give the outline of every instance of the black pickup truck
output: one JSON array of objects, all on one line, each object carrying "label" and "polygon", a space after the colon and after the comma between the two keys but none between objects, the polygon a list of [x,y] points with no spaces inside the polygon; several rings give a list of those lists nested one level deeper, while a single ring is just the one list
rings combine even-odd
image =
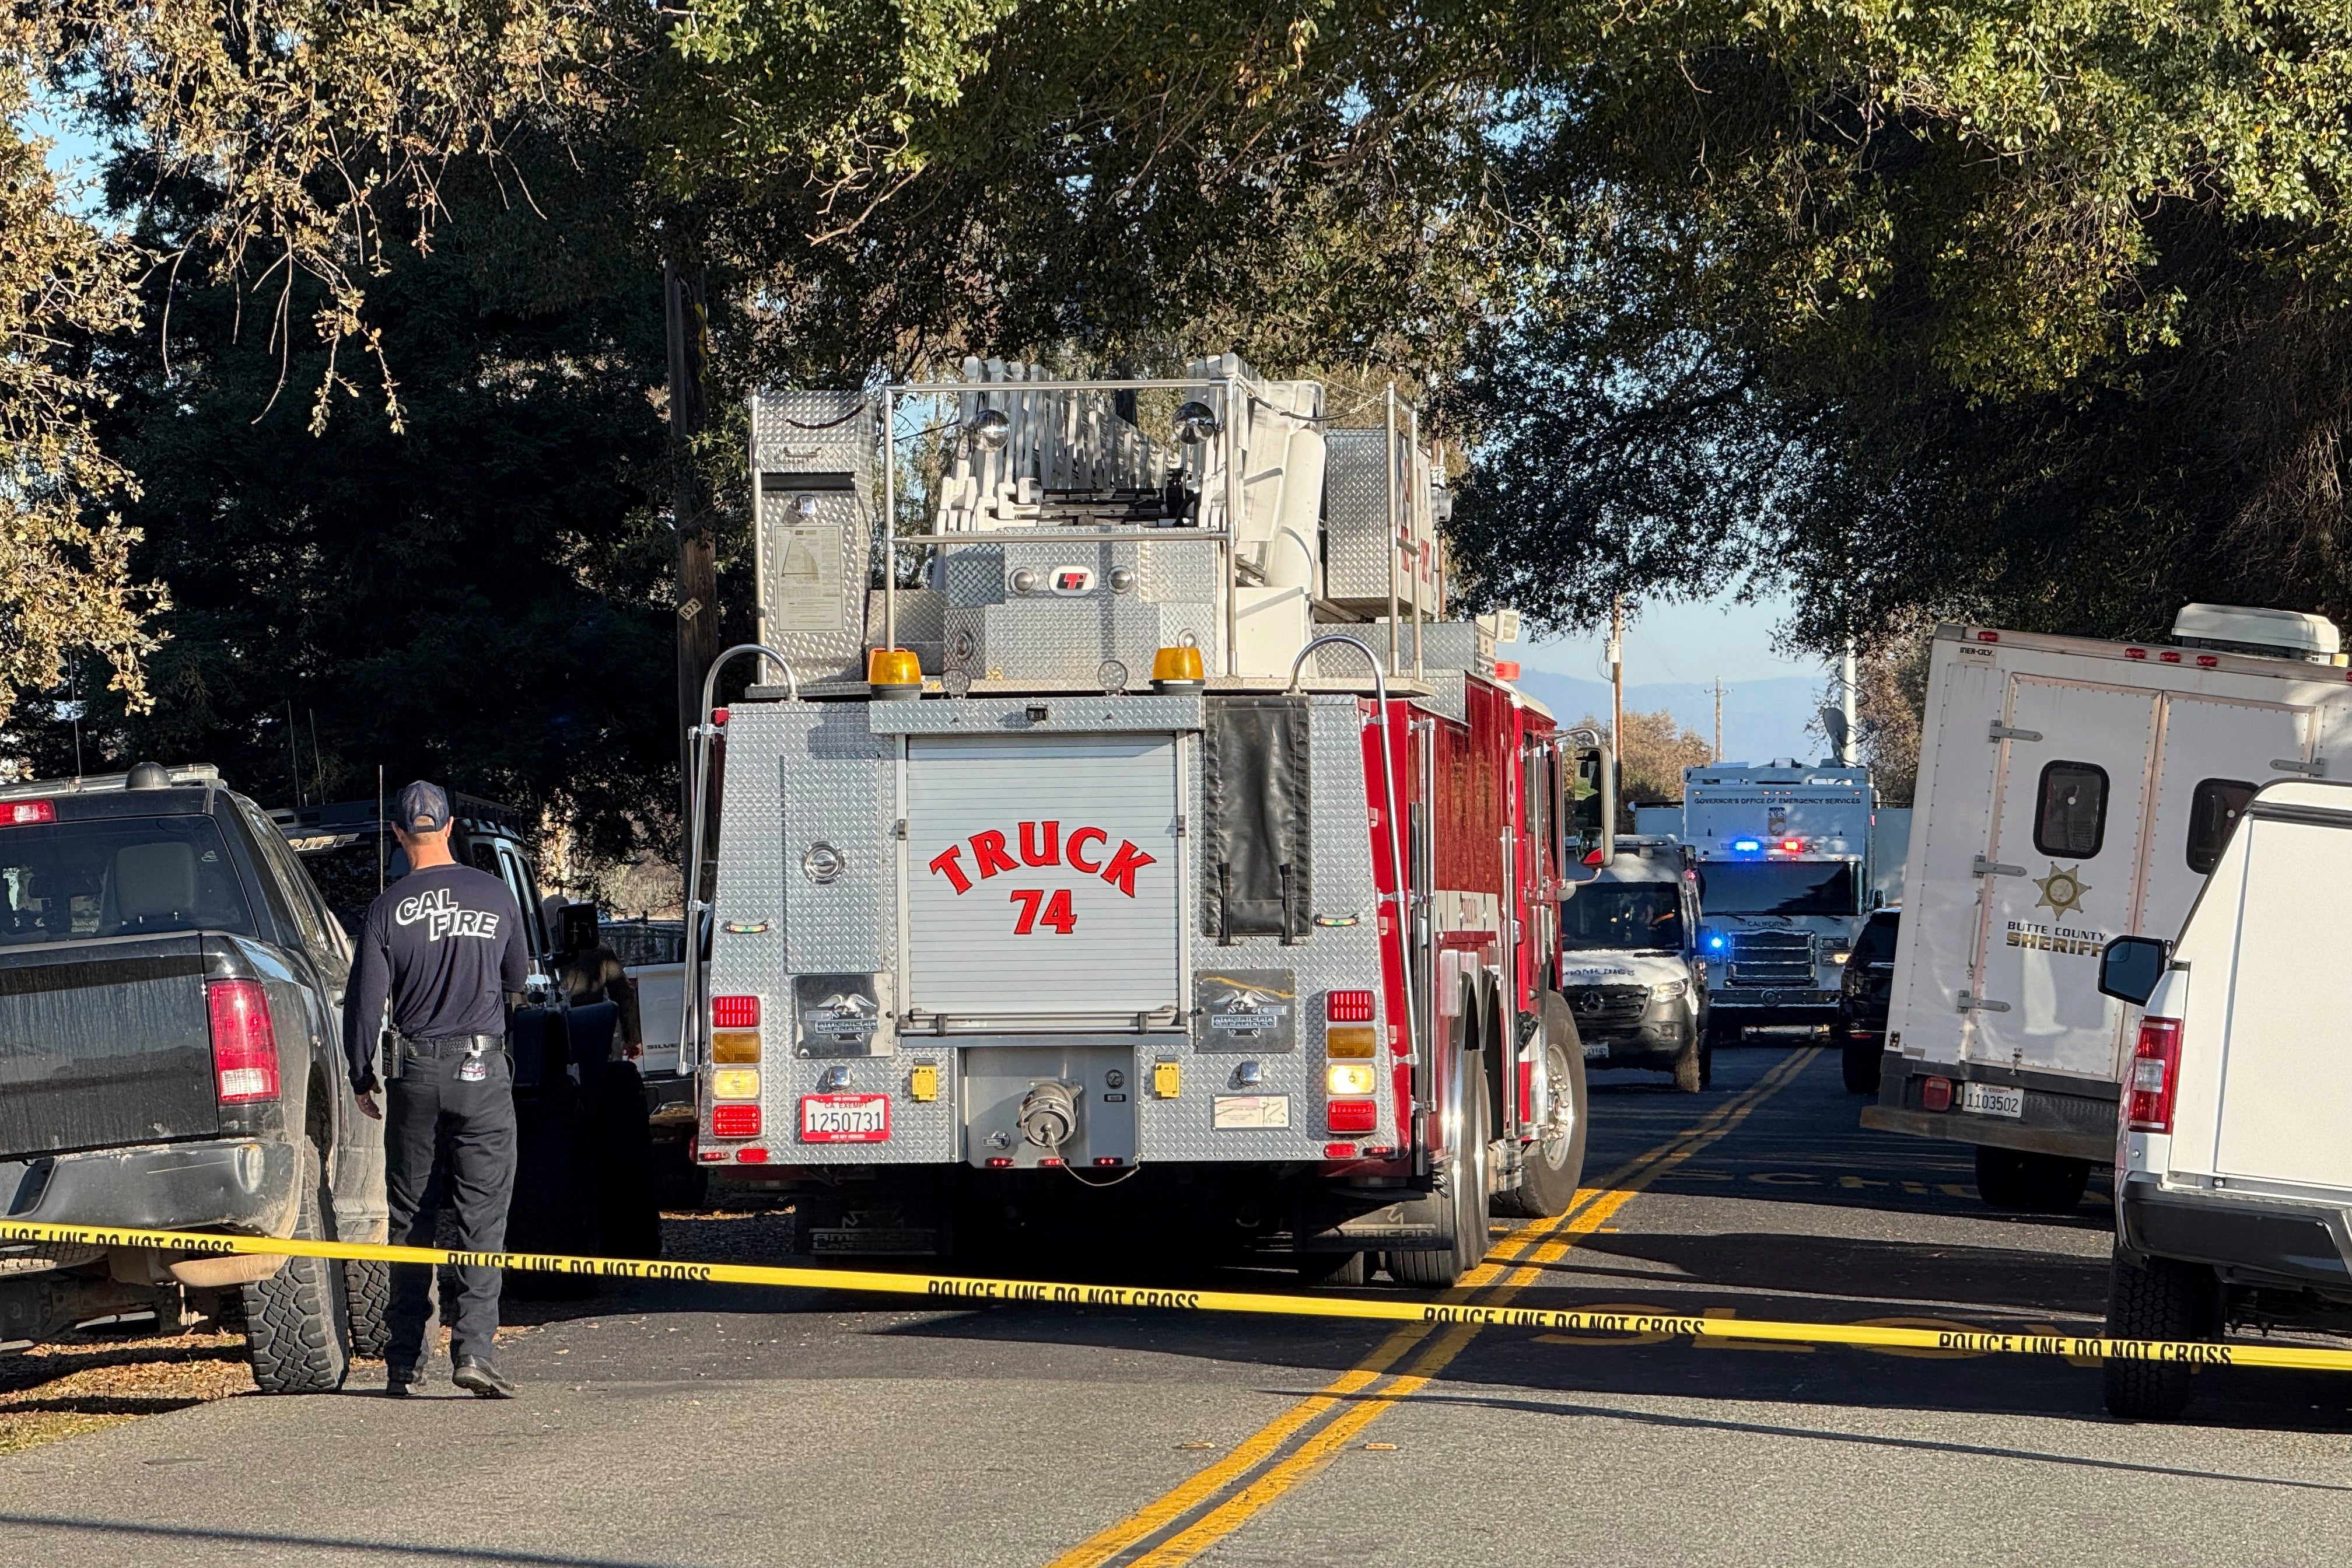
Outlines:
[{"label": "black pickup truck", "polygon": [[[23,1221],[381,1242],[387,1224],[382,1125],[358,1111],[339,1041],[338,1003],[350,961],[347,940],[275,824],[205,767],[167,769],[151,762],[122,774],[0,787],[0,1216]],[[243,1315],[257,1383],[266,1393],[324,1392],[341,1386],[352,1353],[381,1353],[386,1278],[381,1265],[278,1257],[173,1258],[149,1249],[0,1245],[0,1342],[40,1341],[93,1319],[153,1310],[168,1332],[192,1315]]]}]

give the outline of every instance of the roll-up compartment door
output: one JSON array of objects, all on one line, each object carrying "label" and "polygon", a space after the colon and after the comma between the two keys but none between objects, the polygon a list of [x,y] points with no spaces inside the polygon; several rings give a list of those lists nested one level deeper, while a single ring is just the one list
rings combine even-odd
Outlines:
[{"label": "roll-up compartment door", "polygon": [[909,737],[907,745],[908,1006],[921,1013],[960,1017],[1134,1015],[1182,1006],[1181,952],[1183,905],[1178,744],[1171,733]]}]

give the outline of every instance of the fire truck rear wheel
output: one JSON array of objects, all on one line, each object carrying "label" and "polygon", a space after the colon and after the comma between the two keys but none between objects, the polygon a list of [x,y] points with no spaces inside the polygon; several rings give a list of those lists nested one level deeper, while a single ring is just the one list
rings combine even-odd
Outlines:
[{"label": "fire truck rear wheel", "polygon": [[1522,1217],[1538,1218],[1558,1216],[1571,1206],[1581,1177],[1587,1144],[1587,1088],[1581,1046],[1570,1010],[1561,996],[1547,991],[1541,1004],[1545,1095],[1548,1102],[1531,1108],[1538,1136],[1524,1149],[1518,1186],[1495,1194],[1494,1212]]},{"label": "fire truck rear wheel", "polygon": [[1368,1283],[1371,1271],[1370,1256],[1362,1252],[1307,1255],[1295,1267],[1302,1283],[1310,1286],[1360,1286]]},{"label": "fire truck rear wheel", "polygon": [[1386,1255],[1389,1272],[1400,1284],[1430,1289],[1449,1289],[1483,1258],[1489,1245],[1487,1214],[1489,1117],[1482,1061],[1474,1053],[1463,1052],[1459,1089],[1462,1112],[1456,1152],[1447,1160],[1447,1185],[1454,1244],[1450,1250],[1396,1252]]}]

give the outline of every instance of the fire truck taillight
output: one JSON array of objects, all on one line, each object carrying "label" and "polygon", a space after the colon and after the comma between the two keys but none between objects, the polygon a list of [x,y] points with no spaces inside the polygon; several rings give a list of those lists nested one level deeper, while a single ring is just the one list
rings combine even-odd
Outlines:
[{"label": "fire truck taillight", "polygon": [[1374,996],[1370,990],[1335,991],[1327,993],[1327,1021],[1333,1024],[1370,1024],[1374,1018]]},{"label": "fire truck taillight", "polygon": [[761,1130],[761,1106],[755,1101],[713,1105],[711,1114],[711,1136],[719,1138],[751,1138],[759,1136]]},{"label": "fire truck taillight", "polygon": [[756,1031],[719,1030],[713,1033],[711,1060],[716,1064],[740,1065],[758,1063],[761,1059],[761,1035]]},{"label": "fire truck taillight", "polygon": [[47,800],[31,800],[12,803],[0,810],[5,813],[5,822],[0,825],[17,826],[52,823],[56,820],[53,802]]},{"label": "fire truck taillight", "polygon": [[1371,1066],[1348,1062],[1336,1062],[1327,1066],[1326,1078],[1327,1095],[1337,1098],[1367,1096],[1374,1093],[1375,1082],[1374,1070]]},{"label": "fire truck taillight", "polygon": [[760,1074],[756,1068],[724,1068],[714,1071],[711,1079],[711,1095],[714,1100],[757,1100],[760,1094]]},{"label": "fire truck taillight", "polygon": [[1328,1102],[1327,1126],[1330,1132],[1365,1133],[1376,1131],[1378,1123],[1378,1102],[1371,1100],[1336,1100]]},{"label": "fire truck taillight", "polygon": [[712,1000],[712,1025],[715,1029],[744,1029],[758,1028],[761,1021],[760,998],[756,995],[715,996]]},{"label": "fire truck taillight", "polygon": [[1373,1058],[1377,1053],[1377,1031],[1372,1026],[1350,1026],[1328,1028],[1326,1034],[1327,1056],[1334,1058],[1366,1059]]}]

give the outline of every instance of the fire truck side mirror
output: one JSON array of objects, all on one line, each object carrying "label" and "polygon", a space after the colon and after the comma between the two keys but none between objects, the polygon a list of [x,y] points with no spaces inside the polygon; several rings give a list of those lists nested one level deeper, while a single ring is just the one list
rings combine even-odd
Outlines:
[{"label": "fire truck side mirror", "polygon": [[1566,747],[1559,753],[1566,802],[1559,815],[1562,829],[1559,860],[1563,879],[1573,884],[1596,880],[1614,857],[1617,798],[1615,769],[1606,747]]}]

